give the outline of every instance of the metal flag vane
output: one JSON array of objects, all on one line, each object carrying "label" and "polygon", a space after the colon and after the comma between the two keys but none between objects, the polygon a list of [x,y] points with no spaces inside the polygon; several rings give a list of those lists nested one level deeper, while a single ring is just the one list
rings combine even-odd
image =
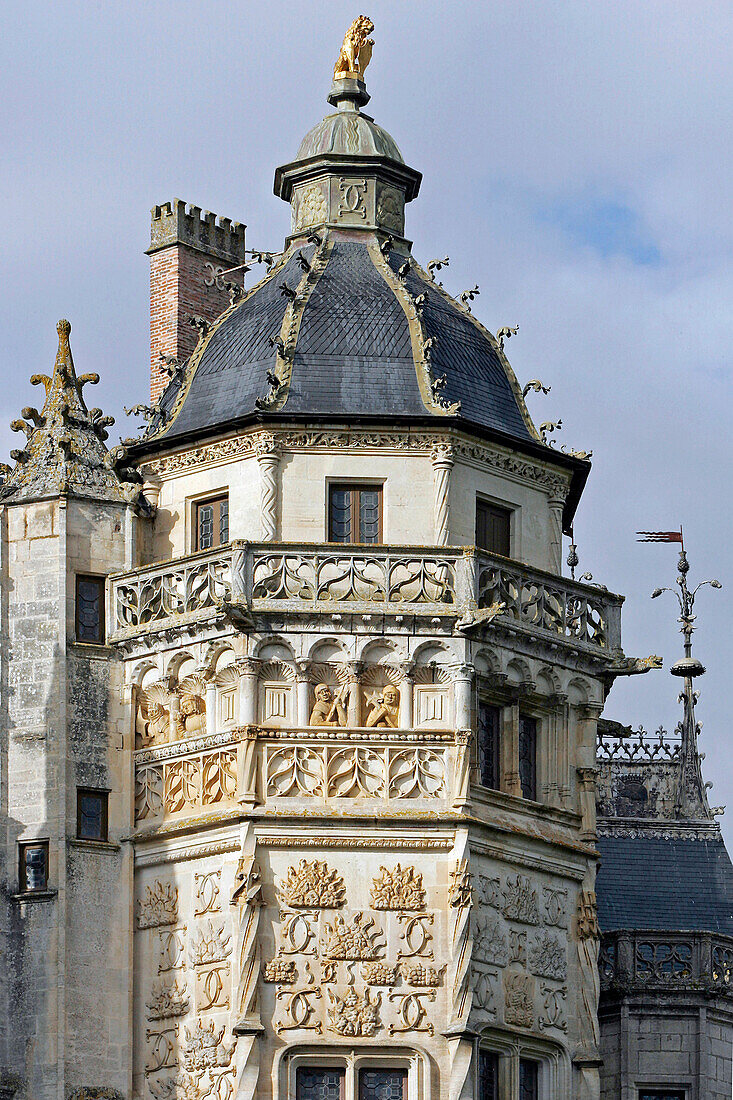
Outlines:
[{"label": "metal flag vane", "polygon": [[659,587],[651,594],[653,599],[665,592],[673,592],[679,602],[681,630],[684,638],[684,657],[677,660],[669,669],[672,674],[684,679],[684,686],[679,698],[683,705],[683,718],[677,729],[681,737],[681,766],[675,801],[675,815],[682,819],[703,818],[711,819],[715,813],[723,813],[723,807],[709,808],[706,791],[712,784],[703,782],[701,770],[701,755],[698,751],[697,739],[702,727],[695,718],[695,705],[699,695],[693,688],[694,678],[705,673],[705,668],[700,661],[692,656],[692,636],[696,617],[693,613],[696,595],[706,585],[719,589],[723,586],[717,579],[703,580],[692,590],[688,587],[687,578],[690,568],[684,545],[682,526],[679,531],[637,532],[642,542],[678,543],[680,547],[678,563],[677,590],[669,587]]}]

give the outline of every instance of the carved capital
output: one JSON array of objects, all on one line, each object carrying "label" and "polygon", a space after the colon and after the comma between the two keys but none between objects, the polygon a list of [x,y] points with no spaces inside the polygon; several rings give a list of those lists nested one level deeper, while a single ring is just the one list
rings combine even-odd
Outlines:
[{"label": "carved capital", "polygon": [[465,681],[472,682],[476,674],[475,666],[463,663],[459,663],[449,666],[450,675],[453,682],[460,681]]},{"label": "carved capital", "polygon": [[246,656],[236,660],[235,666],[240,676],[257,677],[262,664],[262,660],[252,657]]},{"label": "carved capital", "polygon": [[273,433],[267,432],[261,432],[255,438],[254,448],[257,459],[261,462],[278,462],[282,453],[282,447],[278,439]]},{"label": "carved capital", "polygon": [[431,459],[434,467],[442,467],[448,469],[454,465],[455,456],[455,452],[451,443],[447,441],[440,441],[431,449]]}]

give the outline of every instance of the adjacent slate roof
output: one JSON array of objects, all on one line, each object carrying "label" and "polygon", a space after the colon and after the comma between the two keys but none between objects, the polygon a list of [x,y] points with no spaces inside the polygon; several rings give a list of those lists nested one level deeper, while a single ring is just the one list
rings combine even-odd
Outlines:
[{"label": "adjacent slate roof", "polygon": [[[394,416],[421,418],[443,414],[425,397],[424,338],[429,339],[433,376],[446,378],[440,394],[447,404],[461,403],[460,412],[449,417],[452,422],[466,421],[510,435],[520,441],[538,441],[513,373],[495,341],[462,306],[430,280],[412,260],[407,279],[399,280],[395,274],[406,259],[404,252],[389,256],[390,272],[382,260],[375,237],[352,241],[334,235],[324,252],[323,269],[307,278],[299,267],[297,251],[292,247],[278,266],[215,324],[180,380],[170,386],[162,399],[163,425],[154,422],[149,438],[171,440],[193,433],[200,434],[256,413],[268,392],[267,371],[284,373],[271,339],[290,339],[285,323],[288,300],[281,291],[284,284],[306,301],[299,309],[284,371],[289,374],[286,396],[276,408],[285,414],[356,418]],[[412,300],[420,294],[428,294],[418,319]],[[316,248],[309,246],[300,250],[309,263],[313,262]]]},{"label": "adjacent slate roof", "polygon": [[619,930],[669,930],[704,931],[733,936],[733,866],[721,837],[704,839],[599,836],[598,845],[602,859],[596,882],[599,923],[603,933]]}]

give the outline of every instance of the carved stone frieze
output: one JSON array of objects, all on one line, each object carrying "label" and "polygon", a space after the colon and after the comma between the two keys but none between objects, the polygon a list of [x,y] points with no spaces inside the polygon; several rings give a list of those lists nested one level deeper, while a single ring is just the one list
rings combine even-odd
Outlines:
[{"label": "carved stone frieze", "polygon": [[192,940],[189,953],[191,965],[196,967],[210,963],[223,962],[232,952],[231,935],[227,933],[224,924],[215,926],[210,919],[206,924],[198,929]]},{"label": "carved stone frieze", "polygon": [[146,1003],[148,1020],[159,1020],[186,1015],[188,1011],[190,1002],[184,981],[179,985],[176,978],[171,982],[162,981],[153,983],[150,998]]},{"label": "carved stone frieze", "polygon": [[294,983],[297,979],[297,973],[295,961],[279,958],[275,958],[267,962],[263,969],[263,980],[270,983],[287,984]]}]

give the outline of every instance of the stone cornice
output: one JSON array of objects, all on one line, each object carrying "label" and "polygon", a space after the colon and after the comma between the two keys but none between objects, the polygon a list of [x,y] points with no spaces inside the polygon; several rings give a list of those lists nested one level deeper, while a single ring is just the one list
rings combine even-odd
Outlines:
[{"label": "stone cornice", "polygon": [[[304,452],[340,450],[363,450],[409,452],[430,455],[438,448],[449,446],[455,458],[471,461],[534,485],[554,496],[566,496],[572,474],[556,470],[517,452],[477,440],[459,431],[419,431],[394,428],[376,429],[309,429],[272,429],[266,434],[273,436],[282,450],[292,452]],[[261,429],[256,430],[152,459],[145,464],[145,471],[159,477],[173,476],[201,467],[255,456],[263,433]]]}]

